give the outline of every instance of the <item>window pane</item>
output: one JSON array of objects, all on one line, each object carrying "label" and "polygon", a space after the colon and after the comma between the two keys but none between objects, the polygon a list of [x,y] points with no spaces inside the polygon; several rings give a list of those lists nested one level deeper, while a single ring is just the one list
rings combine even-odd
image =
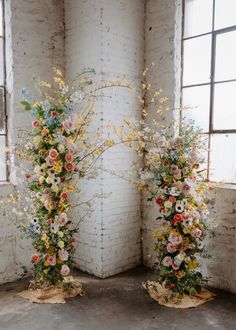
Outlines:
[{"label": "window pane", "polygon": [[2,36],[3,30],[3,19],[2,14],[3,16],[2,7],[2,1],[0,1],[0,36]]},{"label": "window pane", "polygon": [[183,116],[190,119],[193,119],[198,126],[203,129],[204,133],[209,131],[209,118],[210,96],[210,86],[197,86],[195,87],[187,88],[183,88],[183,93],[182,94],[183,98],[182,102],[183,106],[190,107],[191,107],[191,109],[183,111]]},{"label": "window pane", "polygon": [[0,181],[5,181],[6,179],[6,161],[5,144],[5,136],[0,136]]},{"label": "window pane", "polygon": [[214,99],[214,103],[213,128],[216,129],[236,129],[236,82],[231,82],[229,83],[221,83],[215,85]]},{"label": "window pane", "polygon": [[[190,36],[197,35],[209,32],[212,30],[212,22],[213,4],[213,0],[185,0],[185,10],[184,37],[188,37]],[[201,18],[201,21],[199,25],[199,22],[199,18]]]},{"label": "window pane", "polygon": [[215,81],[220,81],[224,80],[235,79],[236,77],[236,31],[231,31],[233,32],[221,33],[223,34],[218,34],[216,40],[216,54],[215,75]]},{"label": "window pane", "polygon": [[236,1],[234,0],[215,0],[215,30],[234,25],[236,25]]},{"label": "window pane", "polygon": [[225,135],[221,134],[216,134],[211,136],[211,145],[210,168],[210,181],[222,181],[227,182],[236,183],[236,148],[235,150],[236,142],[236,134],[229,134]]},{"label": "window pane", "polygon": [[2,133],[4,129],[4,125],[5,113],[4,95],[4,91],[3,88],[0,88],[0,133]]},{"label": "window pane", "polygon": [[183,79],[183,86],[189,85],[210,82],[210,72],[211,40],[211,36],[205,36],[199,37],[192,39],[184,41],[184,56]]},{"label": "window pane", "polygon": [[0,85],[3,85],[3,76],[4,78],[3,71],[3,41],[1,37],[0,39]]}]

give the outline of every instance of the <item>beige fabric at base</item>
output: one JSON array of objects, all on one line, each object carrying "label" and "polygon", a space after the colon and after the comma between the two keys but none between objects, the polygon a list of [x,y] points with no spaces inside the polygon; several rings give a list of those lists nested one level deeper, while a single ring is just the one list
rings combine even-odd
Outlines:
[{"label": "beige fabric at base", "polygon": [[46,287],[38,288],[33,288],[29,287],[28,289],[21,292],[16,295],[29,300],[32,302],[39,303],[61,304],[66,303],[66,298],[70,298],[74,297],[78,295],[80,296],[84,296],[85,294],[82,288],[82,285],[78,279],[74,278],[71,276],[64,278],[64,283],[66,283],[70,284],[70,288],[66,291],[62,285]]},{"label": "beige fabric at base", "polygon": [[161,305],[168,307],[175,308],[180,308],[182,309],[187,308],[191,308],[196,307],[208,301],[209,301],[213,300],[216,295],[213,293],[203,288],[201,292],[195,296],[183,295],[182,299],[181,300],[177,300],[176,298],[171,297],[171,291],[165,288],[160,284],[157,282],[151,281],[147,281],[142,283],[143,288],[146,289],[150,296]]}]

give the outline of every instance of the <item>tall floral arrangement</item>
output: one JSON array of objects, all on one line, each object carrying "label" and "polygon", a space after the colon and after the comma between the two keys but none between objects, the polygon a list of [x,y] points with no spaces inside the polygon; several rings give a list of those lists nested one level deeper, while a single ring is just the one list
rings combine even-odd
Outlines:
[{"label": "tall floral arrangement", "polygon": [[[156,110],[159,120],[149,116],[147,111],[143,109],[144,120],[139,121],[125,120],[121,128],[122,134],[117,133],[118,139],[123,140],[125,135],[125,144],[136,152],[144,161],[144,166],[135,178],[132,174],[127,176],[112,172],[125,178],[142,190],[149,203],[155,208],[156,216],[155,226],[152,231],[152,235],[155,241],[155,247],[156,261],[155,268],[157,276],[157,282],[171,292],[171,296],[180,297],[184,294],[195,295],[200,292],[204,280],[200,271],[201,261],[201,256],[207,256],[204,246],[204,241],[209,233],[212,220],[209,216],[208,204],[211,200],[208,192],[213,189],[206,179],[206,166],[205,162],[206,142],[202,133],[195,125],[193,121],[175,119],[168,126],[165,122],[166,111],[172,110],[164,104],[169,100],[159,96],[159,105]],[[113,128],[116,133],[117,128]]]},{"label": "tall floral arrangement", "polygon": [[96,161],[106,149],[113,145],[114,141],[108,138],[104,139],[97,129],[91,129],[91,125],[96,119],[94,108],[94,102],[97,96],[97,92],[106,88],[117,86],[128,87],[119,81],[111,83],[101,83],[95,86],[92,82],[93,70],[85,70],[70,82],[66,82],[61,71],[55,67],[55,74],[52,84],[44,81],[36,80],[37,87],[40,91],[40,95],[37,99],[24,90],[22,104],[25,110],[30,113],[32,120],[32,128],[27,134],[27,140],[19,151],[19,157],[28,166],[23,170],[30,196],[29,200],[33,202],[33,207],[28,213],[29,223],[20,226],[26,236],[31,238],[35,252],[32,257],[35,282],[49,285],[61,283],[65,276],[69,275],[73,261],[73,256],[76,248],[74,234],[78,231],[78,226],[72,222],[68,214],[71,207],[70,194],[74,192],[77,184],[82,178],[86,178],[90,175]]},{"label": "tall floral arrangement", "polygon": [[194,295],[200,292],[203,280],[201,272],[199,270],[200,263],[199,256],[205,254],[203,242],[208,233],[209,217],[207,205],[209,186],[204,180],[203,172],[200,168],[204,161],[201,152],[202,142],[200,132],[195,130],[193,126],[181,127],[178,136],[163,134],[158,137],[157,144],[157,150],[151,148],[151,152],[158,152],[158,156],[153,163],[152,154],[147,158],[149,179],[147,176],[147,171],[143,171],[141,175],[145,183],[149,185],[152,190],[150,200],[155,201],[158,214],[156,221],[156,228],[154,228],[152,234],[156,241],[155,249],[157,253],[157,268],[158,282],[163,284],[175,294],[180,296],[184,294]]}]

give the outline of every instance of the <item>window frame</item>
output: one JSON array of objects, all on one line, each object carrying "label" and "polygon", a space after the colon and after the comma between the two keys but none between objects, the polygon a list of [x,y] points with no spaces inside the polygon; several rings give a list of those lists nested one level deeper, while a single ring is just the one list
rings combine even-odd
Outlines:
[{"label": "window frame", "polygon": [[[210,86],[210,93],[209,116],[209,124],[208,131],[203,134],[208,136],[208,144],[207,167],[207,175],[206,177],[209,182],[210,175],[211,147],[211,136],[214,134],[231,134],[236,133],[236,129],[213,129],[214,109],[214,101],[215,85],[219,84],[232,82],[236,82],[236,78],[227,80],[215,81],[215,75],[216,53],[216,39],[218,35],[229,32],[236,31],[236,25],[234,25],[215,30],[214,31],[215,21],[215,10],[216,0],[212,0],[212,18],[211,31],[187,37],[184,36],[185,24],[185,0],[182,0],[182,25],[181,48],[181,98],[180,102],[182,108],[183,104],[183,89],[187,88],[203,86]],[[184,41],[193,39],[207,35],[211,36],[211,43],[210,66],[210,78],[209,82],[197,84],[185,85],[183,83],[184,59]],[[236,185],[236,182],[227,182],[227,184],[231,184]],[[181,110],[180,121],[183,115]]]},{"label": "window frame", "polygon": [[[4,96],[3,97],[3,101],[4,105],[3,110],[3,132],[0,131],[0,136],[3,136],[5,139],[5,148],[7,148],[8,142],[7,118],[7,109],[6,88],[6,53],[5,26],[5,2],[4,0],[0,0],[0,5],[2,8],[2,35],[0,35],[0,39],[2,39],[3,49],[3,64],[2,62],[3,68],[3,85],[0,85],[0,89],[2,87]],[[6,150],[5,153],[5,179],[1,180],[0,179],[0,183],[4,183],[9,181],[9,168],[8,166],[9,154]]]}]

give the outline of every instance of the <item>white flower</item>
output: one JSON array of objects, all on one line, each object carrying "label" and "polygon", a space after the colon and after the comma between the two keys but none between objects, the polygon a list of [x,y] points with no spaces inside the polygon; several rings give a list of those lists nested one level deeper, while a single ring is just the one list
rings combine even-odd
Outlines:
[{"label": "white flower", "polygon": [[69,275],[70,271],[70,268],[66,265],[62,265],[60,272],[62,276],[66,276]]},{"label": "white flower", "polygon": [[54,223],[53,222],[50,226],[50,231],[55,234],[59,231],[59,225]]},{"label": "white flower", "polygon": [[180,192],[178,191],[177,187],[171,187],[170,191],[169,189],[169,194],[172,196],[179,196]]},{"label": "white flower", "polygon": [[63,153],[65,150],[65,146],[63,144],[59,144],[57,148],[60,153]]},{"label": "white flower", "polygon": [[181,213],[184,211],[184,203],[180,202],[182,201],[177,201],[175,207],[176,212]]},{"label": "white flower", "polygon": [[44,169],[42,168],[38,165],[36,165],[34,169],[34,171],[37,175],[41,175],[44,174]]},{"label": "white flower", "polygon": [[59,177],[53,176],[51,179],[52,186],[53,185],[58,185],[61,181]]},{"label": "white flower", "polygon": [[41,232],[41,228],[38,224],[33,227],[34,232],[39,234]]},{"label": "white flower", "polygon": [[68,219],[66,213],[61,213],[60,215],[55,217],[55,221],[58,226],[64,226],[68,221]]},{"label": "white flower", "polygon": [[31,222],[33,225],[37,225],[39,220],[37,217],[33,217],[31,220]]}]

